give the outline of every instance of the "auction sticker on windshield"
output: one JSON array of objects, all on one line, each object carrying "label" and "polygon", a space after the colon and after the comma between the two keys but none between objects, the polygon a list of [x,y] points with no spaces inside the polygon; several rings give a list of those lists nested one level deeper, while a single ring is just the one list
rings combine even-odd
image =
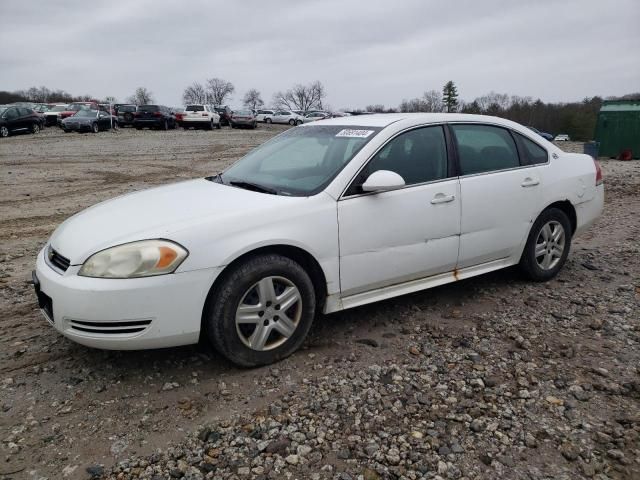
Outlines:
[{"label": "auction sticker on windshield", "polygon": [[350,129],[344,129],[336,134],[336,137],[362,138],[366,138],[375,132],[372,130]]}]

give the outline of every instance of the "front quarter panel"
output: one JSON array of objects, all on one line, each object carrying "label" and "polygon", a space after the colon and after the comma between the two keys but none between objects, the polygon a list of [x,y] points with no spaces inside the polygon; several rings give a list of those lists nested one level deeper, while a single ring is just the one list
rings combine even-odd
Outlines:
[{"label": "front quarter panel", "polygon": [[326,275],[328,294],[339,292],[339,276],[338,269],[339,259],[337,213],[336,201],[324,192],[312,197],[295,197],[287,198],[285,203],[265,209],[256,208],[253,212],[239,216],[219,217],[214,221],[207,220],[169,234],[169,238],[185,246],[190,253],[177,272],[216,267],[225,267],[241,256],[259,248],[277,245],[285,245],[297,247],[306,251],[316,259]]}]

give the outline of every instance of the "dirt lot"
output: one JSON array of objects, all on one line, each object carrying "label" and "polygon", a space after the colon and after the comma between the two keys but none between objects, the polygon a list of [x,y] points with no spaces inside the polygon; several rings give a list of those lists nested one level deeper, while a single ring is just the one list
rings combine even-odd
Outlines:
[{"label": "dirt lot", "polygon": [[145,352],[103,352],[75,345],[51,330],[36,308],[29,277],[36,254],[58,223],[78,210],[121,193],[216,172],[282,128],[264,126],[255,131],[234,130],[157,132],[128,130],[90,135],[68,134],[50,128],[38,135],[20,135],[0,142],[0,479],[119,478],[221,478],[376,479],[381,478],[640,479],[640,162],[603,161],[607,193],[606,212],[595,228],[575,241],[569,261],[557,279],[546,284],[525,283],[515,270],[508,270],[318,319],[302,351],[275,366],[252,370],[237,370],[205,345]]}]

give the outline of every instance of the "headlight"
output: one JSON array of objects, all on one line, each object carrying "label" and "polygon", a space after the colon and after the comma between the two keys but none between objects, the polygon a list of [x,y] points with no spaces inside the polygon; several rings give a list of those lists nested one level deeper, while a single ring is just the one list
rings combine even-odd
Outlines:
[{"label": "headlight", "polygon": [[188,255],[187,250],[175,243],[165,240],[144,240],[112,247],[94,254],[84,262],[78,274],[81,276],[101,278],[132,278],[152,276],[173,273]]}]

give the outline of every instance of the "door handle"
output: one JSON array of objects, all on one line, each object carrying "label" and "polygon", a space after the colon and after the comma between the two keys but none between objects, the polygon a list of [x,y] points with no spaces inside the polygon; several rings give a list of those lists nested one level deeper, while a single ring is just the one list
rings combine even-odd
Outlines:
[{"label": "door handle", "polygon": [[451,202],[455,199],[455,195],[446,195],[441,193],[437,193],[431,201],[431,204],[438,204]]},{"label": "door handle", "polygon": [[540,181],[537,179],[529,177],[528,177],[524,179],[524,180],[521,184],[522,187],[528,187],[535,186],[539,185]]}]

